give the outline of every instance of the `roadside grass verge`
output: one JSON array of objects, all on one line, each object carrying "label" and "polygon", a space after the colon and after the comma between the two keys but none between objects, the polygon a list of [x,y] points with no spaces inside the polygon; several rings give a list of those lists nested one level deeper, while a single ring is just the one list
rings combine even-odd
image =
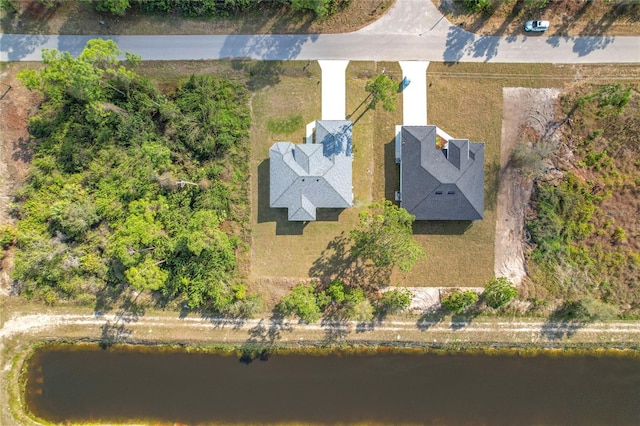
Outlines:
[{"label": "roadside grass verge", "polygon": [[136,7],[132,7],[121,17],[109,13],[96,11],[93,4],[81,1],[67,1],[55,2],[55,7],[48,8],[40,2],[32,1],[19,1],[19,13],[4,13],[0,21],[4,32],[22,34],[58,34],[147,35],[159,34],[168,35],[242,34],[325,33],[338,33],[354,31],[374,21],[387,12],[396,0],[359,0],[350,2],[348,6],[329,17],[317,20],[313,13],[296,13],[284,7],[262,7],[237,16],[209,18],[185,18],[170,14],[162,15],[142,12]]}]

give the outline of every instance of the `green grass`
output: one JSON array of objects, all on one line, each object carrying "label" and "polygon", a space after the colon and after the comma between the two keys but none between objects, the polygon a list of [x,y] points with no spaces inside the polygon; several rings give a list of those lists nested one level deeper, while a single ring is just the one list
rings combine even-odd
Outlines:
[{"label": "green grass", "polygon": [[[365,105],[360,105],[368,94],[363,90],[367,80],[385,69],[387,74],[399,80],[402,73],[398,63],[351,62],[347,70],[346,83],[347,92],[346,111],[348,118],[355,122],[353,135],[354,151],[353,175],[355,208],[343,210],[337,220],[319,221],[307,224],[291,223],[286,220],[286,209],[270,209],[268,197],[268,148],[280,138],[268,124],[299,113],[304,124],[287,136],[286,140],[296,143],[302,142],[306,123],[320,118],[321,99],[320,69],[314,62],[304,74],[291,71],[305,65],[299,62],[285,62],[283,75],[278,84],[255,93],[253,100],[252,157],[252,227],[251,274],[254,279],[270,277],[308,278],[310,269],[332,240],[356,226],[358,212],[370,202],[385,197],[391,200],[399,184],[399,172],[394,156],[395,125],[402,123],[402,95],[398,96],[397,111],[365,111]],[[502,87],[539,87],[560,86],[573,78],[574,68],[542,65],[510,65],[460,64],[451,66],[433,62],[428,69],[428,122],[439,126],[452,135],[485,143],[485,219],[471,225],[458,222],[432,222],[416,224],[415,237],[428,254],[427,260],[417,264],[410,273],[393,272],[390,284],[412,286],[482,286],[493,276],[496,210],[502,118]]]},{"label": "green grass", "polygon": [[270,119],[267,124],[267,128],[271,133],[278,134],[283,134],[287,135],[291,134],[295,132],[299,129],[304,126],[303,120],[301,115],[293,115],[284,118],[276,119]]}]

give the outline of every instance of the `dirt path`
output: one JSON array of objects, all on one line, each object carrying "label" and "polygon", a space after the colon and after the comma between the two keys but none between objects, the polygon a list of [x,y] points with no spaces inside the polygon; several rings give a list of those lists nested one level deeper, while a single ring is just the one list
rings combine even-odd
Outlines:
[{"label": "dirt path", "polygon": [[468,322],[445,320],[434,318],[426,320],[403,318],[376,323],[360,324],[351,321],[302,324],[295,321],[265,318],[245,320],[241,319],[152,316],[136,318],[126,318],[115,316],[97,317],[93,315],[53,314],[19,314],[6,322],[0,330],[0,338],[3,342],[20,336],[35,338],[100,338],[112,341],[168,341],[202,343],[227,343],[282,344],[320,342],[331,343],[343,341],[356,342],[415,342],[423,344],[486,343],[517,345],[535,344],[540,346],[587,343],[623,343],[637,345],[640,341],[640,322],[580,323],[549,322],[533,320],[475,319]]},{"label": "dirt path", "polygon": [[554,121],[555,101],[560,93],[558,89],[503,88],[503,113],[500,164],[500,185],[498,194],[494,272],[496,276],[506,276],[518,286],[526,275],[524,253],[525,235],[524,220],[525,208],[531,198],[532,180],[524,176],[510,165],[510,155],[521,140],[523,129],[529,129],[539,136],[545,135]]}]

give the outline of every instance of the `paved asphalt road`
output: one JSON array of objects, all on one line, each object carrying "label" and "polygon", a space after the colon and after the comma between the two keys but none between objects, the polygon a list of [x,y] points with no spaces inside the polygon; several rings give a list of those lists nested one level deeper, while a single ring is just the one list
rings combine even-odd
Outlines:
[{"label": "paved asphalt road", "polygon": [[450,24],[429,0],[397,0],[396,5],[383,17],[360,31],[344,34],[286,35],[223,35],[201,36],[186,35],[128,36],[97,36],[0,34],[0,61],[41,61],[41,48],[53,48],[78,54],[89,39],[98,37],[114,39],[122,50],[138,54],[145,60],[172,60],[238,58],[293,60],[339,59],[352,60],[403,60],[548,63],[640,63],[640,37],[569,37],[526,34],[507,37],[475,35]]}]

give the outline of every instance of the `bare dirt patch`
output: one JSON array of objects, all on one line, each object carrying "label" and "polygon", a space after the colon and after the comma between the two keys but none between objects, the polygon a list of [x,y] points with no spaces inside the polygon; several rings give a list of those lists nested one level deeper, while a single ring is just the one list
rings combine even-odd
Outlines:
[{"label": "bare dirt patch", "polygon": [[[14,222],[9,214],[9,207],[15,189],[23,183],[27,176],[31,158],[30,138],[27,128],[30,111],[37,105],[38,95],[30,92],[17,81],[16,75],[25,65],[11,65],[3,69],[0,73],[0,141],[0,226]],[[10,281],[9,272],[12,268],[13,262],[13,254],[10,249],[0,261],[0,295],[7,295],[10,291]]]},{"label": "bare dirt patch", "polygon": [[16,76],[22,67],[16,66],[9,66],[0,73],[1,93],[6,93],[0,100],[0,133],[1,137],[0,150],[0,225],[8,223],[10,219],[8,215],[8,206],[13,189],[21,184],[27,176],[31,155],[27,126],[30,111],[36,105],[37,95],[30,92],[18,82]]},{"label": "bare dirt patch", "polygon": [[530,200],[533,186],[532,179],[525,176],[510,163],[511,155],[518,144],[523,142],[523,138],[538,139],[549,134],[556,127],[554,122],[556,103],[560,89],[503,88],[503,111],[502,140],[500,154],[500,184],[498,192],[495,255],[495,275],[507,277],[518,286],[526,275],[524,254],[525,234],[524,220],[525,216],[525,209]]},{"label": "bare dirt patch", "polygon": [[461,1],[447,0],[432,0],[435,4],[446,16],[451,23],[478,34],[493,35],[510,35],[527,34],[523,29],[524,23],[528,20],[545,20],[550,21],[550,28],[544,36],[560,36],[564,37],[585,36],[640,35],[640,3],[629,1],[582,1],[550,0],[547,6],[540,8],[534,5],[528,6],[524,0],[504,2],[492,2],[497,5],[485,13],[478,12],[470,14],[465,11]]}]

